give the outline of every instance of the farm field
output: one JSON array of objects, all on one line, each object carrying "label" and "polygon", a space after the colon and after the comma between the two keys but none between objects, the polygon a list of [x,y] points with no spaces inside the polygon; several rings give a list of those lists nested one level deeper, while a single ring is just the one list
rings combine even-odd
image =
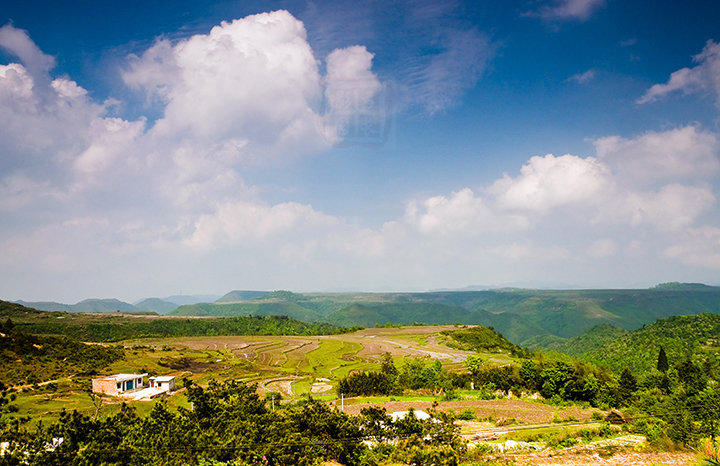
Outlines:
[{"label": "farm field", "polygon": [[[438,360],[448,369],[460,369],[467,356],[479,353],[451,348],[443,344],[446,337],[439,332],[453,328],[453,326],[415,326],[398,328],[370,328],[347,334],[326,336],[243,336],[187,337],[130,340],[122,343],[138,354],[130,361],[143,362],[152,365],[154,360],[170,359],[181,372],[202,383],[212,378],[221,379],[235,378],[257,383],[259,392],[278,392],[290,398],[311,394],[318,395],[333,393],[333,382],[355,370],[370,370],[379,368],[379,358],[384,353],[390,353],[398,365],[404,358],[430,358]],[[489,353],[483,356],[495,363],[506,363],[513,360],[506,354]],[[123,370],[130,370],[126,361]],[[172,351],[162,350],[173,347]]]},{"label": "farm field", "polygon": [[[445,369],[465,371],[464,362],[468,356],[477,356],[496,366],[513,362],[513,357],[506,353],[481,353],[453,348],[447,345],[449,338],[440,332],[457,328],[456,326],[413,326],[394,328],[369,328],[346,334],[326,336],[224,336],[154,338],[120,341],[126,352],[126,358],[112,363],[101,373],[148,373],[152,375],[174,375],[181,379],[186,377],[203,386],[211,381],[238,380],[256,384],[260,395],[281,395],[280,403],[311,396],[332,405],[350,415],[358,415],[363,408],[379,407],[391,412],[434,409],[472,416],[472,420],[457,421],[461,436],[470,443],[481,443],[492,450],[509,441],[525,441],[531,438],[577,437],[582,429],[597,429],[604,413],[597,409],[575,405],[554,406],[537,400],[512,398],[485,399],[479,390],[458,390],[450,400],[439,393],[423,390],[393,396],[345,397],[341,402],[336,390],[337,381],[355,370],[376,370],[380,368],[382,354],[389,353],[397,367],[414,358],[440,361]],[[75,410],[89,416],[107,417],[117,413],[123,400],[105,396],[98,411],[87,391],[91,376],[80,374],[74,376],[20,388],[17,399],[18,415],[31,417],[33,423],[57,420],[61,412]],[[633,445],[611,446],[581,444],[582,448],[556,450],[502,452],[497,458],[517,464],[598,464],[599,452],[612,449],[608,464],[686,464],[693,454],[638,451]],[[191,408],[182,388],[166,400],[170,409]],[[132,400],[131,404],[142,417],[148,415],[156,403]]]}]

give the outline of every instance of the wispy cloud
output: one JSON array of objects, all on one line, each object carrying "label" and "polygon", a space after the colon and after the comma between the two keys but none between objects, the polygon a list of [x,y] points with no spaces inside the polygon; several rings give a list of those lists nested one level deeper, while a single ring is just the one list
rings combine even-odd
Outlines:
[{"label": "wispy cloud", "polygon": [[548,20],[569,20],[586,21],[600,8],[605,5],[605,0],[553,0],[552,2],[541,7],[537,10],[527,13],[528,16],[536,16]]},{"label": "wispy cloud", "polygon": [[720,44],[709,39],[701,53],[693,57],[693,61],[697,63],[696,67],[688,68],[683,68],[672,73],[668,81],[663,84],[656,84],[649,88],[636,102],[640,104],[652,102],[676,91],[681,91],[686,94],[700,92],[707,92],[715,94],[718,106],[720,106]]},{"label": "wispy cloud", "polygon": [[593,68],[584,72],[575,74],[571,76],[564,81],[569,82],[573,82],[579,84],[586,84],[593,80],[596,76],[596,72]]},{"label": "wispy cloud", "polygon": [[458,30],[454,29],[445,31],[438,40],[436,52],[427,54],[416,59],[415,65],[406,76],[403,83],[406,87],[407,99],[422,106],[431,114],[443,111],[456,104],[463,94],[477,84],[496,53],[497,45],[491,42],[488,36],[475,29]]}]

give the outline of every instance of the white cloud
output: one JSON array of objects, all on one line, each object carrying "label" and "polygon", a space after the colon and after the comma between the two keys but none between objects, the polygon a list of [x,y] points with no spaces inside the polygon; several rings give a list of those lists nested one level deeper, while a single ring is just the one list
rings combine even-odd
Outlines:
[{"label": "white cloud", "polygon": [[465,188],[447,197],[442,195],[431,197],[423,201],[411,201],[407,206],[404,221],[426,234],[434,233],[445,234],[476,235],[481,233],[525,228],[529,222],[523,216],[511,213],[503,214],[496,211],[488,200],[476,196],[471,189]]},{"label": "white cloud", "polygon": [[617,251],[617,244],[613,239],[609,238],[602,238],[595,241],[588,247],[587,252],[588,256],[595,258],[605,258],[613,256]]},{"label": "white cloud", "polygon": [[609,188],[608,174],[605,167],[592,157],[583,158],[569,154],[557,157],[550,154],[543,157],[537,156],[533,157],[522,167],[520,176],[513,178],[506,175],[491,186],[489,191],[497,197],[499,205],[507,209],[545,212],[564,205],[592,203]]},{"label": "white cloud", "polygon": [[691,68],[683,68],[672,73],[668,81],[663,84],[656,84],[649,88],[644,95],[638,99],[636,103],[643,104],[654,101],[676,91],[681,91],[685,93],[704,92],[715,93],[718,106],[720,106],[720,43],[716,43],[709,39],[701,53],[692,58],[698,64]]},{"label": "white cloud", "polygon": [[709,186],[687,186],[673,183],[665,186],[657,192],[628,192],[623,200],[622,204],[616,206],[615,212],[624,216],[633,227],[643,224],[650,224],[661,230],[665,229],[676,230],[690,225],[705,211],[715,204],[715,198]]},{"label": "white cloud", "polygon": [[343,128],[352,123],[352,120],[359,117],[376,120],[385,116],[379,110],[383,110],[373,100],[379,93],[381,89],[381,83],[371,69],[374,55],[363,46],[352,46],[342,49],[337,49],[330,53],[326,59],[325,96],[327,103],[327,111],[325,115],[325,121],[333,127]]},{"label": "white cloud", "polygon": [[667,248],[664,252],[665,256],[691,266],[713,269],[720,269],[720,228],[707,226],[698,228],[690,229],[683,235],[677,243]]},{"label": "white cloud", "polygon": [[316,211],[310,206],[292,202],[282,203],[273,206],[246,201],[224,202],[216,207],[213,213],[203,215],[196,221],[192,235],[186,242],[190,246],[203,249],[215,247],[219,244],[241,244],[247,241],[270,241],[276,236],[291,233],[295,237],[300,236],[304,230],[309,228],[333,226],[335,219]]},{"label": "white cloud", "polygon": [[151,131],[153,136],[162,139],[189,139],[206,144],[214,144],[227,139],[243,140],[242,154],[245,161],[262,162],[279,158],[290,158],[327,148],[333,141],[333,128],[325,128],[319,109],[322,92],[322,85],[317,62],[307,41],[303,24],[284,10],[250,16],[214,27],[208,34],[199,34],[172,45],[166,41],[160,41],[140,57],[132,57],[130,67],[123,75],[126,83],[166,102],[163,116]]},{"label": "white cloud", "polygon": [[537,12],[530,13],[530,15],[537,16],[549,20],[575,20],[584,21],[590,18],[594,12],[605,4],[605,0],[552,0],[551,4],[542,6]]},{"label": "white cloud", "polygon": [[604,137],[593,141],[599,159],[610,166],[615,173],[634,182],[645,183],[694,178],[707,178],[715,176],[720,170],[720,144],[716,134],[691,126],[660,132],[648,132],[638,137],[628,139],[617,136]]},{"label": "white cloud", "polygon": [[106,118],[99,120],[93,121],[91,125],[91,131],[97,135],[86,149],[78,155],[74,162],[74,168],[84,174],[91,175],[110,169],[119,158],[128,157],[132,152],[134,142],[142,135],[144,128],[144,120],[134,122],[130,122],[117,118]]},{"label": "white cloud", "polygon": [[[174,280],[203,280],[215,287],[262,286],[321,288],[336,286],[414,288],[438,285],[441,279],[457,285],[527,278],[572,281],[577,263],[619,256],[621,252],[699,267],[717,267],[717,185],[719,141],[716,133],[692,126],[628,137],[610,136],[594,140],[596,155],[531,156],[517,171],[481,186],[410,199],[403,213],[374,227],[324,212],[311,203],[262,199],[270,187],[247,185],[244,170],[248,163],[280,161],[328,148],[351,118],[371,111],[382,86],[372,67],[374,55],[361,45],[334,50],[326,58],[326,75],[306,41],[303,24],[284,11],[223,23],[209,32],[175,42],[163,40],[130,61],[124,76],[126,84],[148,95],[148,104],[160,107],[163,116],[147,129],[145,119],[130,121],[113,117],[109,103],[95,103],[89,93],[69,77],[52,77],[51,59],[27,44],[12,47],[35,64],[0,64],[0,135],[3,172],[0,176],[0,209],[11,221],[0,224],[0,259],[7,270],[24,270],[23,274],[1,276],[4,290],[23,285],[22,277],[38,277],[50,283],[54,274],[71,271],[73,281],[111,288],[114,277],[132,276],[136,284],[176,286]],[[450,40],[438,34],[438,52],[413,68],[418,99],[430,112],[445,109],[481,75],[494,46],[475,30]],[[113,271],[99,270],[97,257],[113,263]],[[479,54],[481,59],[475,70],[462,69]],[[26,33],[10,32],[23,43]]]},{"label": "white cloud", "polygon": [[55,65],[55,61],[54,57],[44,54],[30,38],[27,32],[23,30],[14,28],[10,23],[0,28],[0,47],[19,58],[23,63],[35,80],[43,80],[47,79],[47,74]]},{"label": "white cloud", "polygon": [[488,252],[490,255],[497,256],[500,260],[521,261],[527,261],[552,262],[566,260],[572,257],[571,252],[565,247],[554,245],[546,245],[540,246],[527,242],[520,243],[518,242],[503,244],[489,248]]}]

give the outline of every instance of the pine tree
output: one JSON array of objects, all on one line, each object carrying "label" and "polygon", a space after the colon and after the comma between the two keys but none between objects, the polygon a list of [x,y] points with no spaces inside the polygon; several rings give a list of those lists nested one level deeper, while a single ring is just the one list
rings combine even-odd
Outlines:
[{"label": "pine tree", "polygon": [[665,373],[666,373],[669,368],[669,364],[668,361],[667,356],[663,347],[661,347],[660,350],[658,357],[657,363],[657,367],[658,371]]}]

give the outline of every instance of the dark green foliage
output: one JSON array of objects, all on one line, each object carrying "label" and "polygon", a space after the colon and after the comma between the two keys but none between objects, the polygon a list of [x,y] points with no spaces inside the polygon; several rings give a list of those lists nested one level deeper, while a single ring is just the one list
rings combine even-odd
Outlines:
[{"label": "dark green foliage", "polygon": [[669,364],[666,353],[663,347],[660,347],[660,350],[658,355],[657,366],[656,365],[657,370],[663,373],[667,372],[669,368]]},{"label": "dark green foliage", "polygon": [[347,396],[370,395],[386,395],[397,391],[393,380],[387,375],[381,372],[372,371],[368,372],[360,371],[362,372],[353,372],[346,377],[339,380],[336,389],[337,393]]},{"label": "dark green foliage", "polygon": [[447,391],[452,389],[452,374],[443,368],[440,360],[428,361],[424,359],[406,359],[399,371],[395,366],[387,352],[383,358],[383,364],[380,371],[361,372],[354,372],[339,380],[335,392],[348,396],[365,395],[385,395],[399,393],[406,389],[414,390],[423,389],[442,389]]},{"label": "dark green foliage", "polygon": [[717,383],[704,389],[696,398],[697,402],[695,405],[695,415],[699,422],[700,429],[700,433],[705,436],[710,437],[713,441],[720,433],[720,391],[717,387]]},{"label": "dark green foliage", "polygon": [[579,358],[586,354],[603,346],[628,333],[628,331],[609,324],[599,324],[586,331],[580,335],[546,347],[569,355],[575,358]]},{"label": "dark green foliage", "polygon": [[607,367],[615,371],[620,371],[625,367],[631,367],[638,372],[648,372],[657,367],[659,350],[663,348],[669,360],[680,361],[686,359],[695,352],[705,353],[705,348],[709,348],[711,352],[720,345],[720,314],[700,314],[693,316],[676,316],[654,322],[604,345],[600,348],[584,355],[582,359],[589,362]]},{"label": "dark green foliage", "polygon": [[637,379],[628,368],[625,368],[620,375],[619,384],[618,391],[619,389],[619,394],[624,403],[626,403],[637,389]]},{"label": "dark green foliage", "polygon": [[34,335],[26,333],[8,319],[0,327],[0,379],[11,384],[36,383],[78,373],[92,373],[102,369],[114,361],[124,358],[124,351],[121,347],[93,345],[89,345],[68,337],[60,336],[46,336]]},{"label": "dark green foliage", "polygon": [[62,414],[59,422],[30,431],[19,429],[3,432],[3,439],[9,442],[2,464],[54,464],[159,465],[230,463],[234,464],[313,465],[332,460],[348,465],[360,465],[372,453],[379,460],[385,460],[397,450],[391,443],[382,443],[371,453],[362,442],[365,438],[380,441],[413,439],[413,455],[429,457],[441,449],[455,458],[462,449],[452,418],[440,413],[431,413],[438,421],[420,421],[412,415],[393,423],[383,410],[375,409],[363,410],[361,417],[351,417],[322,403],[312,402],[285,407],[281,410],[272,411],[265,400],[258,397],[254,387],[234,382],[211,383],[206,387],[200,387],[185,380],[188,398],[194,409],[178,408],[177,412],[170,411],[163,401],[157,402],[148,417],[141,417],[130,407],[123,405],[119,413],[102,420],[95,420],[76,412]]}]

